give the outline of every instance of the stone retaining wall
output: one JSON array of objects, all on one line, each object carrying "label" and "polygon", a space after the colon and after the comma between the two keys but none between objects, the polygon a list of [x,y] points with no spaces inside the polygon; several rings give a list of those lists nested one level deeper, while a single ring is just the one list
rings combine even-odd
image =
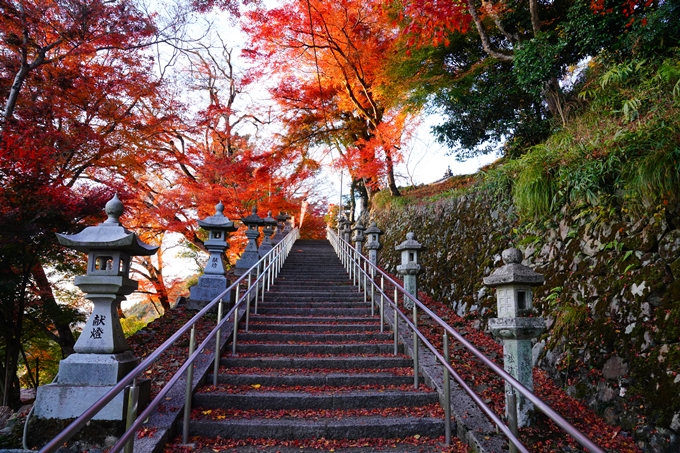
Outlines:
[{"label": "stone retaining wall", "polygon": [[524,251],[524,264],[545,275],[546,285],[535,289],[534,303],[539,315],[547,318],[549,329],[533,348],[539,366],[547,370],[571,394],[585,401],[609,422],[622,427],[623,434],[633,435],[645,452],[680,452],[680,243],[680,216],[662,207],[654,214],[636,217],[611,210],[565,209],[546,221],[520,222],[512,206],[500,204],[485,194],[472,194],[425,205],[408,206],[403,209],[374,212],[373,217],[384,232],[381,265],[394,274],[401,258],[393,248],[403,241],[408,230],[415,232],[417,240],[429,249],[420,255],[423,272],[419,277],[419,289],[452,306],[459,314],[471,320],[481,329],[486,329],[486,319],[496,316],[496,304],[493,292],[483,286],[482,279],[501,264],[501,251],[512,245]]}]

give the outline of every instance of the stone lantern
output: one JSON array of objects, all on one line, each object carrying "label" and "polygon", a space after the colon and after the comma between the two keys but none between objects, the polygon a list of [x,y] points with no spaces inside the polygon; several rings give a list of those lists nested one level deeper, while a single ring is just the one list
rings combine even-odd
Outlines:
[{"label": "stone lantern", "polygon": [[248,240],[245,250],[236,264],[235,275],[242,275],[259,261],[257,238],[260,236],[259,227],[264,225],[264,220],[257,215],[257,207],[254,206],[251,215],[241,219],[243,223],[247,228],[245,234]]},{"label": "stone lantern", "polygon": [[[544,281],[544,277],[526,266],[522,265],[522,254],[520,250],[511,248],[502,252],[504,265],[482,280],[487,287],[496,287],[498,318],[489,319],[488,327],[492,333],[503,340],[505,370],[514,377],[528,389],[533,391],[532,372],[532,338],[538,337],[545,329],[545,322],[543,318],[524,317],[532,312],[532,287],[542,285]],[[517,404],[517,422],[519,427],[529,426],[529,415],[533,409],[533,404],[515,391]],[[506,382],[506,397],[513,392],[512,386]]]},{"label": "stone lantern", "polygon": [[354,233],[352,240],[355,245],[355,249],[358,255],[362,254],[363,243],[365,239],[364,232],[367,229],[363,225],[359,219],[351,229]]},{"label": "stone lantern", "polygon": [[275,233],[271,240],[273,246],[279,243],[284,237],[285,222],[286,218],[284,213],[280,212],[275,218],[277,223]]},{"label": "stone lantern", "polygon": [[377,266],[377,252],[382,246],[379,241],[383,231],[378,228],[376,222],[372,222],[365,232],[367,236],[367,242],[365,247],[369,252],[369,259],[374,266]]},{"label": "stone lantern", "polygon": [[210,254],[209,259],[202,276],[198,278],[198,283],[190,288],[190,300],[186,308],[200,310],[226,289],[229,284],[226,275],[226,269],[224,259],[224,253],[229,246],[227,242],[228,232],[233,232],[237,230],[232,221],[224,215],[224,206],[221,201],[215,206],[215,214],[197,222],[199,226],[208,231],[208,239],[203,243]]},{"label": "stone lantern", "polygon": [[284,236],[289,232],[292,230],[292,226],[291,221],[292,217],[288,214],[286,213],[282,213],[284,228],[283,230]]},{"label": "stone lantern", "polygon": [[[125,209],[116,194],[106,205],[107,220],[99,225],[88,227],[79,233],[71,235],[56,234],[60,244],[88,254],[86,275],[76,277],[74,282],[94,305],[93,309],[74,347],[75,353],[60,362],[57,382],[39,388],[36,397],[35,415],[39,418],[50,418],[65,419],[78,417],[131,371],[138,363],[124,337],[118,313],[120,303],[138,287],[138,282],[129,278],[130,265],[132,256],[149,256],[155,254],[158,247],[148,245],[141,241],[136,234],[124,228],[118,220]],[[120,420],[124,418],[125,395],[121,393],[93,418],[100,420]],[[140,387],[140,401],[148,400],[149,380]]]},{"label": "stone lantern", "polygon": [[336,220],[337,231],[339,236],[339,238],[342,233],[342,228],[344,217],[343,213],[340,211],[338,211],[338,214]]},{"label": "stone lantern", "polygon": [[348,218],[349,214],[348,210],[345,214],[343,221],[342,219],[341,235],[342,239],[349,243],[350,242],[351,230],[351,222]]},{"label": "stone lantern", "polygon": [[[405,290],[413,296],[417,298],[417,275],[421,268],[419,264],[419,251],[426,249],[420,243],[416,241],[414,233],[410,232],[406,234],[407,240],[395,247],[396,251],[401,251],[401,265],[397,266],[397,270],[402,276]],[[414,303],[409,299],[405,297],[404,302],[404,307],[410,310],[413,309]]]},{"label": "stone lantern", "polygon": [[267,217],[263,219],[264,223],[263,233],[264,235],[263,240],[258,250],[259,257],[265,256],[273,247],[271,237],[275,230],[278,224],[276,219],[271,216],[271,210],[270,210]]}]

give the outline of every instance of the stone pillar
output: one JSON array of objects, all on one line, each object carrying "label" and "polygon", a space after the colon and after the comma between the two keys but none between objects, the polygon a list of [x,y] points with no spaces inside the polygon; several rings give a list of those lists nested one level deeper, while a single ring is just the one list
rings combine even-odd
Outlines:
[{"label": "stone pillar", "polygon": [[365,234],[369,237],[365,247],[368,251],[369,255],[369,259],[374,266],[378,266],[378,251],[382,246],[379,241],[380,236],[384,233],[377,226],[376,222],[372,222],[370,226],[366,229]]},{"label": "stone pillar", "polygon": [[351,231],[351,222],[348,220],[347,213],[342,221],[341,234],[342,239],[349,243],[350,243],[351,237],[350,239]]},{"label": "stone pillar", "polygon": [[264,236],[261,244],[258,250],[259,258],[264,257],[273,247],[271,237],[275,230],[277,226],[277,220],[271,216],[271,210],[270,210],[267,217],[263,219],[264,223],[263,234]]},{"label": "stone pillar", "polygon": [[[421,269],[419,262],[419,251],[425,249],[421,244],[416,241],[414,233],[410,232],[406,236],[406,240],[395,248],[397,251],[401,251],[401,265],[397,266],[397,270],[402,276],[404,284],[404,289],[413,296],[417,298],[417,275]],[[413,309],[414,303],[409,299],[404,297],[404,306],[409,310]]]},{"label": "stone pillar", "polygon": [[283,214],[284,220],[284,228],[283,230],[284,236],[292,230],[292,225],[291,221],[292,217],[289,214],[285,213]]},{"label": "stone pillar", "polygon": [[339,211],[336,221],[336,222],[338,237],[342,237],[342,230],[344,218],[343,212]]},{"label": "stone pillar", "polygon": [[[511,248],[502,252],[504,265],[483,279],[484,285],[496,288],[498,314],[498,318],[489,319],[489,328],[493,334],[503,340],[504,358],[504,369],[528,389],[533,391],[532,370],[532,338],[538,337],[545,329],[545,322],[543,318],[524,317],[533,311],[532,298],[532,287],[542,285],[544,281],[543,275],[537,273],[528,267],[521,264],[523,255],[519,249]],[[530,426],[530,415],[533,410],[533,404],[522,396],[519,392],[515,391],[517,406],[517,419],[519,427]],[[513,392],[513,387],[506,382],[506,416],[507,414],[507,395]]]},{"label": "stone pillar", "polygon": [[[120,303],[137,288],[138,282],[129,278],[131,256],[152,256],[158,248],[144,243],[133,233],[124,228],[119,221],[125,207],[115,195],[106,205],[107,220],[99,225],[85,228],[82,232],[73,235],[57,234],[58,241],[63,245],[88,254],[88,259],[86,275],[76,277],[74,282],[94,305],[93,309],[74,347],[76,352],[60,362],[57,382],[38,388],[35,407],[35,416],[44,419],[66,419],[78,417],[113,387],[137,365],[138,361],[126,343],[118,314]],[[124,420],[125,394],[121,393],[93,418],[97,420]],[[148,380],[140,384],[140,402],[148,401],[150,386]]]},{"label": "stone pillar", "polygon": [[364,239],[365,239],[364,232],[366,228],[363,225],[359,219],[351,230],[354,232],[352,239],[354,243],[355,249],[358,255],[360,255],[364,252],[362,250]]},{"label": "stone pillar", "polygon": [[264,225],[264,220],[257,215],[257,207],[254,206],[251,215],[241,219],[243,223],[247,228],[245,234],[248,239],[248,243],[242,255],[236,263],[234,273],[238,276],[242,275],[259,261],[259,258],[257,240],[260,236],[259,227]]},{"label": "stone pillar", "polygon": [[282,240],[285,236],[284,232],[286,216],[284,212],[280,212],[278,216],[275,218],[277,222],[276,231],[272,239],[272,244],[275,245]]},{"label": "stone pillar", "polygon": [[203,243],[210,255],[202,276],[198,278],[198,283],[190,288],[190,298],[187,305],[187,309],[199,310],[203,308],[227,288],[229,284],[226,274],[224,255],[229,246],[227,242],[228,232],[232,232],[237,230],[233,222],[223,215],[224,207],[221,201],[215,206],[215,214],[197,222],[199,226],[208,231],[208,239]]}]

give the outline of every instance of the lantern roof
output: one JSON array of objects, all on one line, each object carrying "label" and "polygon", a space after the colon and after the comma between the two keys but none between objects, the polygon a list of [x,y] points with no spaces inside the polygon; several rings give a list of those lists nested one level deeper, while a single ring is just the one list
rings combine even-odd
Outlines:
[{"label": "lantern roof", "polygon": [[399,251],[404,250],[420,250],[426,248],[421,244],[415,240],[415,234],[412,232],[408,232],[406,236],[408,238],[404,242],[396,246],[395,250]]},{"label": "lantern roof", "polygon": [[124,206],[116,195],[105,205],[105,211],[108,216],[107,220],[95,226],[91,226],[76,234],[70,235],[57,233],[57,238],[60,244],[88,254],[93,249],[119,250],[133,256],[149,256],[155,254],[159,247],[146,244],[134,233],[123,227],[119,220],[124,211]]},{"label": "lantern roof", "polygon": [[265,221],[260,217],[257,214],[257,207],[253,205],[252,214],[246,217],[241,219],[241,220],[245,225],[249,226],[254,225],[252,226],[257,226],[264,225]]},{"label": "lantern roof", "polygon": [[235,227],[234,222],[227,217],[223,214],[224,210],[224,206],[221,201],[215,206],[215,214],[206,218],[202,220],[197,221],[198,225],[206,229],[211,230],[236,231],[238,227]]},{"label": "lantern roof", "polygon": [[482,280],[486,286],[493,287],[514,283],[523,284],[527,284],[531,286],[541,286],[544,282],[544,275],[537,273],[527,266],[521,264],[523,256],[521,251],[515,248],[510,248],[502,251],[503,266],[497,269],[490,275]]},{"label": "lantern roof", "polygon": [[365,232],[367,234],[376,234],[380,235],[384,234],[384,232],[378,228],[376,222],[372,222]]},{"label": "lantern roof", "polygon": [[277,219],[273,218],[272,216],[272,212],[273,211],[269,210],[266,217],[263,220],[266,225],[275,226],[278,224]]},{"label": "lantern roof", "polygon": [[353,230],[351,231],[362,231],[366,230],[366,227],[364,227],[360,220],[357,220],[357,221],[351,229]]}]

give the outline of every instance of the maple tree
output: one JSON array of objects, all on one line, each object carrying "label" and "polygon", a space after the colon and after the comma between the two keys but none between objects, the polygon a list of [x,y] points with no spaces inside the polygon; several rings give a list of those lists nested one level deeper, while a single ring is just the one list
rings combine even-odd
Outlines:
[{"label": "maple tree", "polygon": [[[268,209],[274,212],[299,210],[300,204],[313,190],[308,181],[318,167],[294,153],[284,152],[257,132],[270,121],[268,114],[245,102],[252,80],[240,73],[235,61],[235,52],[219,34],[213,34],[211,42],[199,43],[184,51],[182,63],[185,78],[181,80],[194,95],[194,111],[186,111],[158,130],[161,145],[156,159],[163,159],[158,165],[141,169],[128,177],[136,228],[147,233],[149,237],[161,236],[168,231],[180,233],[191,246],[203,250],[204,232],[199,229],[194,219],[214,215],[217,202],[223,202],[225,215],[234,221],[251,214],[252,207],[256,204],[260,217],[266,217]],[[163,284],[162,265],[153,263],[159,258],[136,261],[141,273],[149,277],[159,301],[170,301]],[[229,241],[231,246],[227,253],[232,266],[247,242],[242,234],[233,233]],[[175,105],[162,107],[171,116],[178,110]]]},{"label": "maple tree", "polygon": [[[443,123],[434,128],[434,133],[462,159],[494,149],[483,144],[493,142],[499,144],[507,140],[506,153],[513,154],[544,139],[553,128],[565,125],[570,115],[579,105],[574,95],[580,79],[572,71],[580,61],[590,57],[619,58],[642,53],[651,56],[664,47],[671,48],[675,40],[665,24],[675,22],[673,8],[665,4],[658,5],[642,0],[608,0],[601,2],[582,0],[562,0],[553,2],[477,1],[428,2],[423,0],[409,0],[402,2],[389,2],[388,9],[401,31],[400,49],[388,66],[388,75],[397,91],[408,92],[412,102],[429,105],[435,111],[445,115]],[[665,19],[649,27],[645,26],[654,14],[665,9]]]},{"label": "maple tree", "polygon": [[244,27],[252,40],[249,55],[261,71],[255,75],[261,79],[273,77],[276,84],[269,90],[281,113],[283,128],[282,147],[310,157],[317,148],[336,155],[338,165],[349,170],[352,180],[352,189],[359,191],[366,207],[374,194],[385,183],[393,195],[399,195],[393,167],[398,162],[404,134],[408,130],[410,114],[394,97],[382,95],[380,88],[385,82],[380,70],[383,57],[389,52],[396,36],[382,7],[381,2],[350,0],[327,2],[316,0],[290,0],[271,10],[258,8],[248,14]]},{"label": "maple tree", "polygon": [[2,374],[3,404],[15,407],[20,405],[17,366],[27,322],[59,344],[63,358],[72,353],[75,340],[70,326],[82,317],[75,308],[58,303],[48,278],[47,265],[64,272],[82,271],[82,259],[57,246],[54,232],[73,232],[96,220],[111,192],[101,184],[117,185],[116,170],[137,164],[150,149],[139,145],[151,135],[150,126],[140,106],[156,97],[159,84],[152,75],[153,61],[140,50],[155,40],[157,30],[151,17],[129,1],[72,0],[63,2],[4,0],[0,2],[1,17],[0,88],[4,105],[0,131],[0,220],[3,238],[0,243],[3,271],[2,299],[3,321],[1,348],[4,355]]}]

